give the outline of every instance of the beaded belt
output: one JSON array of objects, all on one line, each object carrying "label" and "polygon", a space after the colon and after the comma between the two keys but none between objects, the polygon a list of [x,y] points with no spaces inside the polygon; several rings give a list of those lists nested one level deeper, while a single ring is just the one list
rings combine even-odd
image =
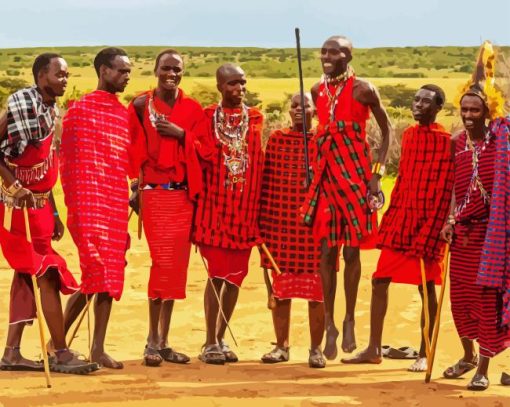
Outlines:
[{"label": "beaded belt", "polygon": [[473,225],[478,224],[488,223],[489,218],[485,217],[486,218],[478,218],[468,219],[457,221],[457,225],[458,224],[465,226]]},{"label": "beaded belt", "polygon": [[[3,185],[0,191],[0,201],[3,202],[6,207],[15,208],[21,208],[22,206],[20,200],[17,198],[10,196],[5,189]],[[48,201],[51,191],[43,193],[32,193],[34,201],[34,204],[33,208],[39,209],[44,207]]]},{"label": "beaded belt", "polygon": [[187,190],[188,186],[187,182],[168,182],[170,183],[162,184],[147,184],[141,189],[146,190],[156,189],[171,190]]}]

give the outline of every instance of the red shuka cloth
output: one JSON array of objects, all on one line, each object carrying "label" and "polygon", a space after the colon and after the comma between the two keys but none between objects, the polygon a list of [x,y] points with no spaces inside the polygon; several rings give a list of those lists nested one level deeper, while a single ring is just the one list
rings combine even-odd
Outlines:
[{"label": "red shuka cloth", "polygon": [[442,261],[445,244],[440,238],[440,232],[445,222],[449,212],[453,185],[453,177],[454,173],[450,135],[441,125],[434,123],[429,126],[416,125],[404,130],[398,175],[392,192],[389,206],[382,219],[379,231],[378,247],[390,249],[412,257],[422,258],[439,262]]},{"label": "red shuka cloth", "polygon": [[[7,242],[5,238],[6,230],[0,225],[0,238],[4,255],[6,259],[15,270],[13,282],[11,287],[10,310],[10,323],[16,323],[35,319],[35,300],[29,274],[36,274],[38,278],[50,270],[58,273],[60,283],[59,288],[62,294],[67,295],[76,292],[80,287],[68,269],[65,260],[51,247],[51,240],[54,229],[54,218],[52,206],[48,203],[42,208],[28,210],[30,228],[32,243],[28,243],[26,239],[26,227],[22,209],[14,209],[12,216],[12,224]],[[5,212],[5,206],[0,204],[0,218],[3,222]]]},{"label": "red shuka cloth", "polygon": [[187,191],[181,190],[146,189],[142,191],[144,207],[142,213],[144,230],[150,251],[152,262],[147,296],[151,299],[184,299],[186,295],[186,288],[187,272],[191,247],[190,235],[193,212],[193,203],[189,200]]},{"label": "red shuka cloth", "polygon": [[127,179],[129,162],[127,151],[130,143],[127,110],[114,94],[98,90],[84,96],[70,107],[64,119],[61,149],[61,179],[68,211],[67,225],[79,252],[82,275],[81,291],[85,294],[106,292],[117,301],[121,297],[124,281],[125,255],[128,244],[128,190]]},{"label": "red shuka cloth", "polygon": [[[369,108],[355,100],[352,94],[355,77],[353,76],[347,80],[336,105],[334,122],[330,120],[329,99],[324,87],[328,85],[324,82],[320,84],[317,105],[319,124],[317,139],[318,159],[314,167],[314,176],[305,202],[301,210],[306,224],[311,225],[316,221],[326,224],[328,228],[314,228],[315,233],[319,232],[324,235],[316,236],[318,241],[325,237],[330,247],[343,244],[350,247],[374,248],[377,229],[377,214],[369,209],[367,198],[367,185],[372,175],[370,150],[366,139],[365,126],[369,116]],[[330,91],[333,95],[336,88],[330,87]],[[326,217],[326,219],[316,219],[319,217]]]},{"label": "red shuka cloth", "polygon": [[[248,144],[249,164],[244,175],[245,181],[228,185],[228,170],[224,163],[221,144],[217,142],[213,127],[213,116],[217,105],[213,105],[205,109],[206,117],[202,123],[201,131],[207,135],[202,148],[199,152],[202,157],[208,160],[204,173],[203,190],[198,199],[194,222],[192,239],[195,243],[230,249],[247,249],[261,243],[258,225],[261,180],[264,156],[261,144],[261,139],[263,120],[262,114],[256,108],[249,108],[249,125],[246,138]],[[236,112],[241,114],[241,110],[223,109],[226,115]]]},{"label": "red shuka cloth", "polygon": [[[26,238],[26,226],[22,209],[13,209],[12,220],[9,230],[4,228],[5,205],[0,204],[0,243],[5,259],[15,271],[13,282],[11,287],[10,310],[10,323],[15,323],[35,319],[35,300],[30,280],[20,274],[35,274],[42,277],[49,269],[56,269],[60,279],[60,289],[63,294],[70,294],[78,290],[78,284],[67,267],[65,260],[51,248],[51,240],[54,229],[54,221],[53,210],[50,203],[46,202],[43,208],[29,209],[28,213],[32,242],[28,242]],[[35,144],[30,144],[26,147],[22,155],[9,161],[27,169],[50,158],[48,169],[42,178],[24,186],[34,192],[41,193],[51,191],[58,177],[58,156],[52,151],[53,145],[53,134]]]},{"label": "red shuka cloth", "polygon": [[[304,149],[304,141],[302,133],[286,129],[275,131],[271,134],[266,148],[262,184],[260,219],[259,224],[262,237],[282,273],[281,275],[273,274],[273,294],[278,298],[302,298],[309,301],[323,301],[321,281],[318,271],[320,266],[320,245],[314,238],[311,230],[300,221],[299,214],[299,208],[307,193],[305,174]],[[261,267],[273,270],[273,267],[265,254],[261,251]],[[311,133],[308,139],[311,151],[313,145]],[[310,158],[314,155],[310,150]]]},{"label": "red shuka cloth", "polygon": [[200,147],[202,134],[196,132],[198,126],[204,118],[204,113],[199,103],[186,95],[180,88],[173,108],[171,107],[157,97],[153,98],[155,109],[160,113],[165,114],[169,121],[185,130],[185,139],[183,144],[171,137],[164,137],[160,135],[152,124],[149,118],[148,104],[153,91],[144,92],[145,98],[145,105],[142,125],[132,102],[128,107],[131,142],[129,150],[130,164],[129,176],[137,179],[142,168],[144,184],[165,184],[171,182],[179,182],[187,181],[190,199],[195,199],[202,188],[202,174],[196,151]]},{"label": "red shuka cloth", "polygon": [[199,246],[200,254],[206,262],[208,274],[209,278],[223,279],[236,286],[241,287],[242,283],[247,275],[249,266],[249,260],[251,252],[251,248],[245,249],[229,249],[201,244]]},{"label": "red shuka cloth", "polygon": [[[504,292],[496,288],[485,287],[477,284],[477,280],[482,250],[486,236],[490,208],[489,204],[484,203],[478,188],[472,192],[465,208],[457,217],[457,222],[454,229],[454,238],[451,246],[450,277],[450,294],[452,313],[456,328],[460,337],[464,337],[478,341],[480,349],[480,356],[492,357],[510,346],[510,329],[502,324],[503,311],[502,306]],[[471,180],[473,170],[472,165],[472,151],[466,148],[466,134],[464,133],[458,139],[456,143],[455,172],[455,194],[458,205],[463,200]],[[481,181],[488,194],[492,196],[494,181],[494,166],[496,153],[494,136],[479,157],[478,171]]]}]

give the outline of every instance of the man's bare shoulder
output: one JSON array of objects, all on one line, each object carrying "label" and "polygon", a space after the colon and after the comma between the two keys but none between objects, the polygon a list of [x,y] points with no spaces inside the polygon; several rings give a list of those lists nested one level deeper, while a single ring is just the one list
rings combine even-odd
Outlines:
[{"label": "man's bare shoulder", "polygon": [[360,92],[364,94],[372,94],[376,92],[376,88],[372,83],[365,79],[356,77],[356,78],[353,85],[353,90],[356,91]]}]

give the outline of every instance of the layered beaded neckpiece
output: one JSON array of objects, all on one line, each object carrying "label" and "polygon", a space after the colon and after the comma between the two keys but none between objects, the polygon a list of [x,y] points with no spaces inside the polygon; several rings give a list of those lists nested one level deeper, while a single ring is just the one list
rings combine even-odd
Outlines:
[{"label": "layered beaded neckpiece", "polygon": [[245,182],[244,174],[249,164],[249,156],[247,150],[247,144],[246,137],[249,124],[248,107],[243,104],[240,113],[225,114],[220,102],[217,107],[214,114],[213,121],[214,130],[216,138],[222,145],[222,152],[224,159],[224,163],[228,172],[228,177],[227,184],[233,187],[234,184]]},{"label": "layered beaded neckpiece", "polygon": [[477,190],[479,190],[483,200],[486,205],[489,205],[491,198],[489,194],[485,189],[479,175],[479,161],[482,154],[486,149],[491,139],[491,133],[487,128],[483,141],[475,144],[471,139],[468,133],[466,131],[466,143],[463,152],[471,151],[472,155],[472,173],[470,182],[463,200],[455,207],[455,215],[457,219],[460,215],[470,201],[473,193]]},{"label": "layered beaded neckpiece", "polygon": [[[334,77],[324,74],[321,79],[321,81],[324,85],[325,92],[328,98],[328,105],[330,113],[330,120],[333,121],[335,120],[335,112],[338,101],[338,98],[344,88],[346,83],[348,79],[354,75],[354,71],[352,67],[348,66],[347,70],[338,76]],[[329,86],[335,87],[334,93],[331,93]]]},{"label": "layered beaded neckpiece", "polygon": [[[151,91],[150,94],[148,104],[148,109],[149,119],[151,123],[154,128],[156,127],[156,122],[159,120],[168,120],[167,115],[158,111],[156,107],[155,108],[154,97],[154,91]],[[178,94],[179,90],[177,90],[176,99],[178,98]]]}]

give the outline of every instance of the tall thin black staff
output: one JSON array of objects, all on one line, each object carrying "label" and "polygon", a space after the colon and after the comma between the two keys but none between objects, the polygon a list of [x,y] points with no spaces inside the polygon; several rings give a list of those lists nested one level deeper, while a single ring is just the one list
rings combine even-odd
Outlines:
[{"label": "tall thin black staff", "polygon": [[306,182],[306,186],[309,187],[311,182],[310,178],[309,167],[308,139],[307,135],[305,105],[304,87],[303,83],[302,62],[301,57],[300,34],[300,28],[295,28],[297,55],[299,76],[300,88],[300,101],[302,112],[303,117],[302,124],[302,130],[304,141],[304,156],[305,160]]}]

